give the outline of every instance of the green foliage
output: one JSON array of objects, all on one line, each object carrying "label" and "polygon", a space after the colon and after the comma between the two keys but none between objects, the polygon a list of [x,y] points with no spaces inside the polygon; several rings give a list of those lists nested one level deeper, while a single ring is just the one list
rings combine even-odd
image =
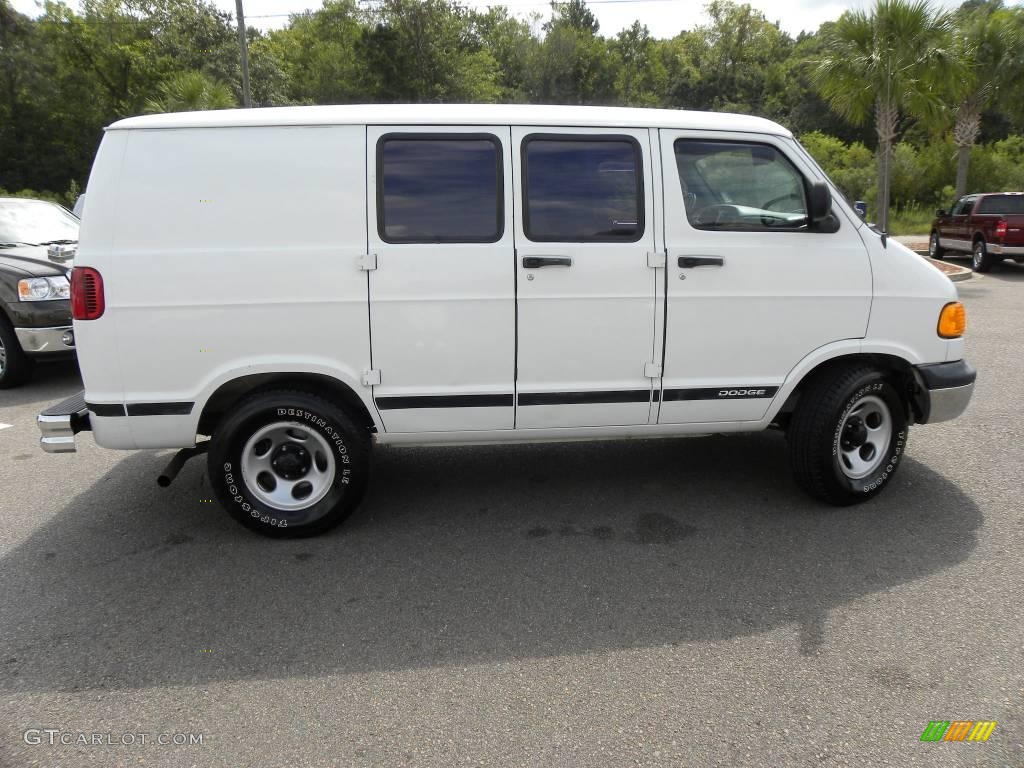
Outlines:
[{"label": "green foliage", "polygon": [[954,73],[952,56],[949,51],[951,25],[949,17],[935,12],[927,0],[877,0],[870,13],[860,10],[848,11],[824,30],[825,53],[819,61],[815,75],[821,92],[836,111],[854,122],[864,122],[874,113],[879,104],[890,104],[899,109],[909,109],[918,114],[931,115],[940,112],[943,106],[938,89]]},{"label": "green foliage", "polygon": [[[1024,187],[1024,100],[1017,97],[1022,87],[1024,10],[993,0],[970,0],[956,18],[963,29],[985,16],[988,31],[949,41],[943,20],[921,16],[928,9],[913,0],[881,0],[874,9],[893,18],[845,47],[835,45],[857,13],[794,39],[761,11],[734,0],[714,0],[706,6],[706,22],[691,30],[650,29],[638,22],[617,31],[602,30],[585,0],[554,1],[546,13],[520,17],[521,5],[483,7],[460,0],[323,0],[320,8],[291,16],[284,28],[265,33],[247,29],[253,101],[257,106],[375,102],[480,102],[605,104],[737,111],[767,116],[794,130],[851,199],[873,199],[876,189],[876,134],[868,120],[882,87],[897,90],[902,106],[892,159],[892,199],[895,211],[948,205],[955,176],[955,146],[947,137],[960,87],[987,82],[997,69],[1000,83],[986,90],[981,141],[972,149],[968,189]],[[224,108],[241,102],[240,70],[235,19],[207,0],[47,0],[34,19],[14,10],[10,0],[0,0],[0,186],[72,204],[86,178],[104,125],[143,111]],[[970,78],[935,78],[952,64],[951,50],[969,70]],[[822,80],[820,62],[832,61],[837,89]],[[892,63],[900,64],[895,81],[880,75]]]},{"label": "green foliage", "polygon": [[793,41],[762,13],[748,5],[721,0],[714,0],[705,7],[711,23],[682,34],[676,38],[680,69],[671,94],[675,103],[688,108],[716,110],[764,114],[766,97],[783,89],[784,64],[793,48]]},{"label": "green foliage", "polygon": [[230,89],[224,84],[216,81],[201,72],[181,72],[162,82],[157,90],[158,95],[145,103],[145,112],[158,113],[223,109],[236,106],[236,101]]},{"label": "green foliage", "polygon": [[996,191],[1024,191],[1024,136],[1016,135],[987,145],[975,146],[972,151],[972,161],[968,184],[968,192]]},{"label": "green foliage", "polygon": [[0,197],[9,197],[39,199],[66,205],[66,202],[59,195],[46,191],[39,191],[27,188],[14,191],[9,191],[0,186]]},{"label": "green foliage", "polygon": [[894,236],[909,235],[917,235],[922,236],[922,240],[926,240],[934,217],[935,207],[928,207],[916,202],[912,202],[907,204],[895,206],[890,221],[889,232]]},{"label": "green foliage", "polygon": [[818,132],[811,132],[800,137],[801,142],[809,152],[818,162],[849,200],[867,200],[873,195],[876,178],[872,152],[863,143],[857,142],[848,144],[837,138]]},{"label": "green foliage", "polygon": [[499,93],[496,60],[484,46],[472,23],[473,17],[464,7],[441,0],[384,0],[369,13],[370,26],[364,30],[356,50],[363,67],[364,81],[376,101],[421,102],[463,101],[482,102],[495,101]]}]

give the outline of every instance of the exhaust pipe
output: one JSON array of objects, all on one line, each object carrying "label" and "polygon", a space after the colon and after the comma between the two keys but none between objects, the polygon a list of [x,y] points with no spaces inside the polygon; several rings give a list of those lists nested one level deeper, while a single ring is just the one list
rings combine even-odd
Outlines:
[{"label": "exhaust pipe", "polygon": [[157,482],[160,487],[165,488],[169,486],[177,476],[187,461],[193,457],[207,453],[209,444],[209,440],[198,443],[195,447],[180,449],[171,459],[163,471],[158,477]]}]

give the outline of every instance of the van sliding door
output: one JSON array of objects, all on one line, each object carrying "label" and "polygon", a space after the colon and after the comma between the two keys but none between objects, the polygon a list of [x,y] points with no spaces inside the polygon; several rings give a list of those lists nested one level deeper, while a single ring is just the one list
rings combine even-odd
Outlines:
[{"label": "van sliding door", "polygon": [[655,190],[650,137],[648,129],[514,127],[513,131],[515,176],[518,318],[516,429],[630,425],[648,424],[660,372],[660,323],[656,315],[664,278],[656,237],[658,196]]}]

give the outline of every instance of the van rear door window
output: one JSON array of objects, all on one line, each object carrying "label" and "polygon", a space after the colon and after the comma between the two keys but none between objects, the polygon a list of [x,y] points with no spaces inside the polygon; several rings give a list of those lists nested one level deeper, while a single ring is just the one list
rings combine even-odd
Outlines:
[{"label": "van rear door window", "polygon": [[497,137],[489,134],[389,134],[379,139],[377,151],[377,207],[378,231],[382,240],[391,243],[484,243],[499,241],[503,232],[503,219],[501,146]]},{"label": "van rear door window", "polygon": [[524,141],[522,156],[524,172],[524,231],[531,241],[592,242],[636,242],[642,237],[644,230],[641,151],[638,143],[630,137],[616,136],[529,135]]}]

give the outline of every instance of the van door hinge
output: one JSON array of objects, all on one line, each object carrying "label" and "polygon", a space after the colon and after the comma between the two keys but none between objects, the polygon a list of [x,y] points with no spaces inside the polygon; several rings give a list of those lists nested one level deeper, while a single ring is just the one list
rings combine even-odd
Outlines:
[{"label": "van door hinge", "polygon": [[368,253],[357,257],[356,262],[359,269],[365,271],[377,270],[377,254],[373,253]]},{"label": "van door hinge", "polygon": [[380,370],[374,369],[368,369],[363,371],[362,380],[362,384],[365,386],[381,385],[381,375]]},{"label": "van door hinge", "polygon": [[649,362],[644,365],[644,376],[647,378],[660,378],[662,375],[662,367],[659,363]]},{"label": "van door hinge", "polygon": [[662,268],[666,266],[666,256],[664,252],[647,252],[647,263],[648,267],[657,269],[658,268]]}]

